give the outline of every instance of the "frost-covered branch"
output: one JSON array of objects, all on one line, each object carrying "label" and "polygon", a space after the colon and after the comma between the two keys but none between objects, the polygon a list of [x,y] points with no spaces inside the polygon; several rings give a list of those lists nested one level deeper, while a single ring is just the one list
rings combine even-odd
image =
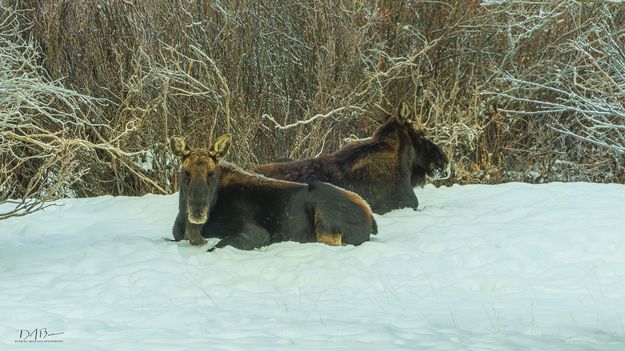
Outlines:
[{"label": "frost-covered branch", "polygon": [[110,102],[103,99],[97,99],[64,87],[61,82],[50,79],[39,64],[40,58],[32,38],[24,35],[24,30],[21,25],[28,22],[20,13],[0,2],[0,168],[2,176],[0,183],[0,220],[15,216],[22,216],[46,207],[49,202],[59,197],[75,195],[72,185],[82,181],[82,177],[97,165],[90,154],[100,153],[122,158],[136,155],[115,147],[113,142],[136,129],[132,123],[125,125],[120,132],[115,132],[102,120],[97,117],[98,108]]},{"label": "frost-covered branch", "polygon": [[262,117],[271,121],[277,129],[285,130],[299,126],[309,124],[318,120],[328,118],[338,113],[347,110],[363,112],[365,111],[359,106],[344,106],[335,109],[324,114],[317,114],[307,119],[303,120],[298,120],[292,123],[286,125],[282,125],[269,115],[265,114]]},{"label": "frost-covered branch", "polygon": [[[529,75],[510,72],[505,72],[501,77],[507,88],[500,91],[485,91],[483,95],[493,95],[512,103],[511,107],[500,110],[511,115],[542,116],[549,116],[548,126],[563,134],[621,154],[625,153],[625,64],[625,48],[621,45],[625,32],[614,27],[614,13],[605,6],[599,8],[594,17],[586,21],[589,25],[579,32],[574,40],[565,41],[555,48],[562,60],[553,60],[540,71],[536,71]],[[569,9],[580,4],[563,2]]]}]

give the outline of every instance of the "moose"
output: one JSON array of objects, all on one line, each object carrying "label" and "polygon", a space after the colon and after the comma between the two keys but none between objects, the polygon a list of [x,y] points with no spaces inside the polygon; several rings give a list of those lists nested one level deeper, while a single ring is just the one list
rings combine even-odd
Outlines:
[{"label": "moose", "polygon": [[191,148],[182,137],[172,137],[170,141],[171,150],[181,162],[179,203],[179,210],[173,228],[174,241],[186,239],[193,245],[201,245],[206,242],[205,237],[214,237],[222,239],[210,251],[228,246],[244,250],[250,250],[281,241],[319,242],[335,246],[346,244],[358,245],[370,239],[370,234],[377,234],[377,225],[368,204],[356,194],[322,182],[313,182],[306,184],[273,179],[246,171],[221,159],[229,149],[231,142],[230,134],[219,136],[209,149]]},{"label": "moose", "polygon": [[273,178],[303,183],[326,182],[359,194],[370,206],[374,213],[383,214],[395,209],[406,208],[417,209],[419,203],[412,187],[425,184],[426,176],[436,178],[450,174],[448,158],[438,146],[426,138],[416,121],[412,119],[410,109],[407,103],[402,101],[394,116],[388,116],[386,121],[377,129],[369,140],[353,142],[333,153],[310,159],[270,163],[254,167],[249,170]]}]

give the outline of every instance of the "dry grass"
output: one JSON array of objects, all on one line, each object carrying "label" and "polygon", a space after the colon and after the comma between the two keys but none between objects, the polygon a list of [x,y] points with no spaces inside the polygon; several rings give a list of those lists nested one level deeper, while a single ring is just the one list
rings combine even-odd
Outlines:
[{"label": "dry grass", "polygon": [[[303,158],[338,149],[349,136],[359,138],[370,135],[387,111],[393,111],[400,100],[409,100],[432,138],[443,146],[453,161],[456,182],[549,181],[558,180],[625,181],[623,153],[565,135],[556,125],[578,132],[571,123],[577,111],[539,113],[540,103],[563,98],[548,89],[538,89],[527,84],[553,82],[565,68],[590,66],[564,44],[582,39],[592,28],[601,28],[623,43],[624,16],[618,5],[601,2],[581,3],[573,1],[515,1],[485,6],[479,1],[450,0],[442,1],[268,1],[94,0],[79,2],[52,0],[20,0],[18,4],[35,24],[31,32],[46,60],[39,60],[52,79],[62,79],[63,85],[82,94],[112,101],[101,109],[106,124],[118,132],[131,126],[130,131],[114,141],[116,149],[144,154],[120,159],[109,154],[98,155],[104,162],[84,176],[77,193],[82,196],[104,193],[131,194],[175,190],[175,168],[166,147],[169,136],[182,133],[196,145],[207,144],[216,136],[229,130],[235,138],[230,159],[243,167],[280,158]],[[623,86],[604,87],[617,97]],[[600,58],[614,52],[593,51]],[[603,17],[603,28],[594,25]],[[142,161],[143,168],[132,167]]]}]

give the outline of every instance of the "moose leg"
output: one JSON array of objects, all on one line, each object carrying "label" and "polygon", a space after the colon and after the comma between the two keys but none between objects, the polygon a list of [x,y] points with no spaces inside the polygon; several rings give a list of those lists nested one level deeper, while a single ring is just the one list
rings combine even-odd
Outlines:
[{"label": "moose leg", "polygon": [[395,193],[395,197],[397,201],[398,206],[391,209],[404,208],[411,208],[416,211],[418,207],[418,200],[412,187],[409,183],[398,187]]},{"label": "moose leg", "polygon": [[226,246],[231,246],[238,249],[245,250],[250,250],[264,246],[265,246],[271,243],[271,234],[264,228],[254,224],[244,224],[242,229],[239,233],[227,236],[216,244],[215,247],[208,251],[212,251],[216,248],[222,248]]},{"label": "moose leg", "polygon": [[341,233],[323,232],[316,230],[316,238],[318,242],[323,243],[327,245],[334,246],[341,246],[342,244],[342,235]]},{"label": "moose leg", "polygon": [[397,209],[410,208],[417,210],[418,206],[418,200],[414,192],[414,190],[408,182],[404,184],[394,185],[384,189],[380,193],[367,199],[370,207],[375,214],[384,214]]},{"label": "moose leg", "polygon": [[186,224],[186,217],[182,214],[179,212],[175,220],[175,221],[172,232],[173,232],[173,236],[175,241],[180,241],[185,238]]},{"label": "moose leg", "polygon": [[330,225],[325,217],[326,215],[322,213],[317,209],[314,216],[315,237],[317,242],[323,243],[332,246],[342,246],[342,233],[333,226]]},{"label": "moose leg", "polygon": [[209,221],[202,227],[201,234],[204,238],[217,238],[222,239],[227,236],[228,233],[231,232],[231,228],[228,226],[222,225],[222,223]]},{"label": "moose leg", "polygon": [[205,243],[206,243],[206,241],[201,235],[201,229],[203,225],[201,224],[194,224],[190,223],[188,224],[187,225],[185,235],[185,239],[188,239],[191,245],[201,245]]},{"label": "moose leg", "polygon": [[418,200],[412,188],[410,188],[408,193],[405,194],[405,206],[411,208],[416,211],[418,208]]}]

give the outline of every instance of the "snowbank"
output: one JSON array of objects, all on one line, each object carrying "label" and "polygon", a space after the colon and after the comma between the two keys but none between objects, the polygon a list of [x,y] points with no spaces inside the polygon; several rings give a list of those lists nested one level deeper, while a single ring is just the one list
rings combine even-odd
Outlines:
[{"label": "snowbank", "polygon": [[[377,217],[380,232],[374,240],[359,247],[331,247],[320,244],[280,243],[250,253],[228,248],[209,253],[203,248],[167,241],[177,208],[177,196],[109,197],[63,200],[61,205],[24,218],[14,218],[0,222],[0,350],[58,349],[63,350],[317,350],[321,349],[340,350],[625,350],[625,186],[581,183],[534,185],[512,183],[494,186],[462,186],[416,189],[423,208],[419,211],[401,210]],[[21,329],[39,329],[39,343],[21,331],[25,343],[18,343]]]}]

